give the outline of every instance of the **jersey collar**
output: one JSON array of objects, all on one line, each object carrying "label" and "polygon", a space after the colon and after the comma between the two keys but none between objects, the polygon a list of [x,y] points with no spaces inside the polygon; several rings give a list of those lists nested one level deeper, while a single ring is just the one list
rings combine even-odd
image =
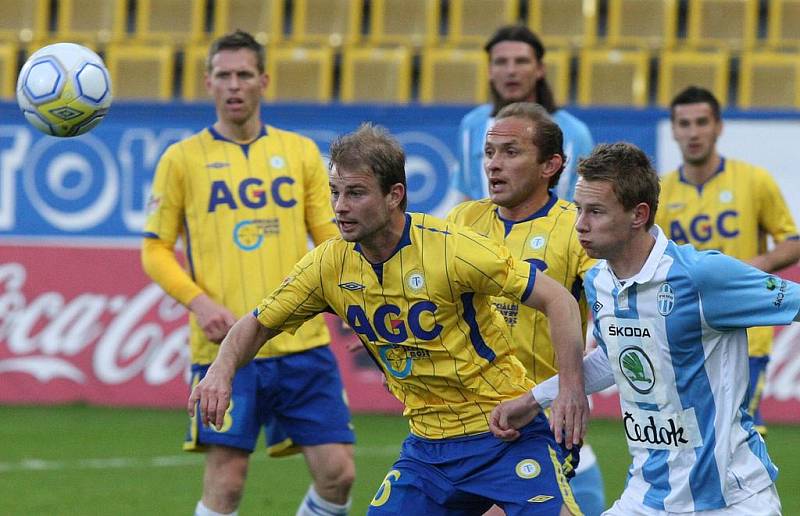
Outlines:
[{"label": "jersey collar", "polygon": [[[405,224],[401,238],[395,248],[386,260],[378,264],[371,264],[374,266],[381,265],[387,262],[405,246],[411,245],[410,231],[411,223],[411,216],[407,211],[405,214]],[[354,250],[363,255],[360,243],[356,242],[354,246]],[[367,262],[372,263],[370,262],[364,257]]]},{"label": "jersey collar", "polygon": [[714,172],[704,183],[697,185],[692,183],[686,179],[683,164],[678,169],[680,182],[696,188],[699,193],[701,193],[704,186],[708,183],[715,177],[724,171],[725,167],[726,160],[724,156],[720,156],[720,162],[717,168]]},{"label": "jersey collar", "polygon": [[643,284],[649,282],[654,277],[662,257],[665,252],[669,242],[661,228],[657,225],[653,225],[649,232],[656,240],[654,245],[645,263],[640,271],[632,277],[626,280],[623,286],[612,270],[607,261],[603,264],[616,283],[623,289],[634,283]]},{"label": "jersey collar", "polygon": [[259,134],[251,141],[247,143],[242,144],[242,143],[235,142],[225,137],[220,133],[212,126],[207,127],[209,132],[215,140],[223,141],[227,142],[232,143],[239,146],[247,158],[248,154],[250,145],[255,142],[262,137],[267,136],[267,130],[266,125],[262,125]]}]

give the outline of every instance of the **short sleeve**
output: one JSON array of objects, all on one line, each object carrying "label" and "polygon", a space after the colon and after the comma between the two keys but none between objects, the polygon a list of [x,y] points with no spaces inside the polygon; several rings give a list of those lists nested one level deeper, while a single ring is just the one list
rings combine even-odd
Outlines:
[{"label": "short sleeve", "polygon": [[761,271],[740,261],[717,252],[705,252],[700,254],[691,272],[692,278],[698,289],[706,322],[714,329],[723,330],[761,326],[783,325],[791,323],[800,308],[800,286],[795,283]]},{"label": "short sleeve", "polygon": [[760,195],[758,220],[759,226],[769,234],[773,239],[777,243],[790,239],[798,239],[798,233],[796,224],[781,192],[776,182],[766,170],[758,169],[758,179],[760,186],[756,188]]},{"label": "short sleeve", "polygon": [[468,229],[458,229],[457,246],[453,260],[455,282],[463,292],[472,292],[484,295],[503,297],[525,301],[533,290],[536,269],[526,262],[515,260],[507,248]]},{"label": "short sleeve", "polygon": [[254,310],[254,314],[262,325],[272,329],[283,331],[293,334],[305,321],[326,310],[328,305],[324,298],[322,283],[322,260],[330,242],[326,242],[305,255],[294,267],[290,273],[276,289],[265,298]]}]

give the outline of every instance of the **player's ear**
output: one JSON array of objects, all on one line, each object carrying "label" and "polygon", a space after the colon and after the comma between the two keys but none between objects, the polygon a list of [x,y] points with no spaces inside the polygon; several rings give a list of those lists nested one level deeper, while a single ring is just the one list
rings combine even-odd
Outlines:
[{"label": "player's ear", "polygon": [[642,227],[646,228],[650,215],[651,208],[647,203],[641,202],[634,207],[632,211],[632,226],[636,229]]},{"label": "player's ear", "polygon": [[406,190],[403,184],[399,183],[394,183],[390,188],[388,195],[391,208],[395,208],[401,205],[403,198],[404,200]]},{"label": "player's ear", "polygon": [[554,154],[545,160],[545,166],[542,171],[542,177],[549,178],[556,174],[562,168],[564,164],[564,160],[562,156],[558,154]]},{"label": "player's ear", "polygon": [[269,85],[270,81],[270,78],[268,74],[264,73],[260,77],[262,95],[264,94],[263,93]]}]

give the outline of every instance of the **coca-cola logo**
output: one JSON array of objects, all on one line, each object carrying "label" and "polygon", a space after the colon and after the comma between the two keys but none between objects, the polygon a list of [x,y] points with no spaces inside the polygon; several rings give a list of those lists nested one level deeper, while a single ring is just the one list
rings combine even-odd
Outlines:
[{"label": "coca-cola logo", "polygon": [[[149,385],[160,385],[188,372],[188,329],[184,322],[186,311],[153,283],[132,294],[94,292],[91,283],[87,281],[86,291],[69,298],[58,291],[45,291],[26,297],[24,288],[27,280],[27,269],[20,263],[0,263],[0,374],[19,373],[30,375],[42,383],[57,379],[83,384],[93,380],[109,385],[122,384],[138,377]],[[89,360],[82,359],[88,354]]]}]

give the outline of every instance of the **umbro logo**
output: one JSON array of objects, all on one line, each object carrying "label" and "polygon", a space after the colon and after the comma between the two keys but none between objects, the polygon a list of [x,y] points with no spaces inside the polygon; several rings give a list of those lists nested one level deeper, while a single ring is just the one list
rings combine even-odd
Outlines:
[{"label": "umbro logo", "polygon": [[531,498],[527,500],[528,502],[533,503],[542,503],[550,500],[554,498],[554,496],[548,495],[538,495],[536,496]]},{"label": "umbro logo", "polygon": [[365,286],[361,284],[354,282],[345,282],[347,283],[342,283],[338,285],[340,287],[347,290],[352,291],[356,291],[365,289]]},{"label": "umbro logo", "polygon": [[594,312],[599,312],[603,307],[603,305],[598,301],[596,301],[593,305],[592,309],[593,309]]},{"label": "umbro logo", "polygon": [[230,166],[231,165],[227,162],[211,162],[206,165],[206,168],[217,169],[226,168]]}]

